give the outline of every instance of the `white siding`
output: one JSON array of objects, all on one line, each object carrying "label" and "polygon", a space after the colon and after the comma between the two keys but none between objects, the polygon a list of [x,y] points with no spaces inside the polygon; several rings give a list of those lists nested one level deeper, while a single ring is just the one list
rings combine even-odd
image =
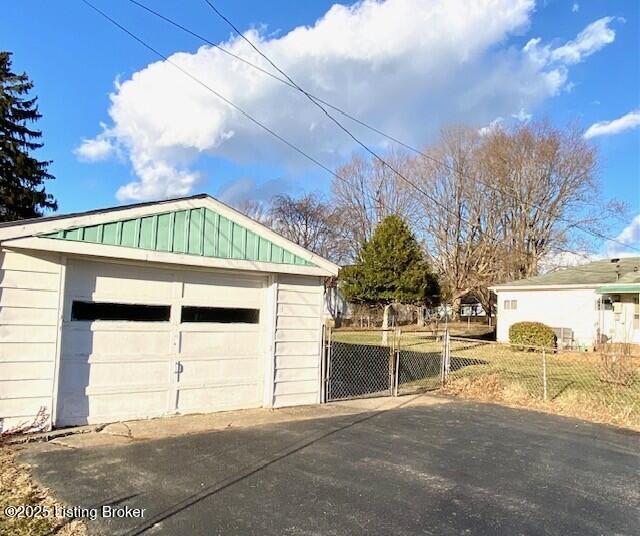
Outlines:
[{"label": "white siding", "polygon": [[59,254],[35,253],[28,255],[0,249],[0,426],[5,430],[22,423],[30,423],[42,406],[50,418],[52,410],[52,397],[57,335],[58,310],[61,269]]},{"label": "white siding", "polygon": [[[498,291],[497,339],[501,342],[509,342],[509,329],[512,324],[523,321],[536,321],[541,322],[553,328],[571,328],[574,333],[574,339],[577,343],[589,345],[595,341],[598,325],[598,312],[596,308],[597,296],[594,289],[552,289],[548,290],[540,290]],[[517,304],[516,309],[505,309],[505,301],[516,300]]]},{"label": "white siding", "polygon": [[274,407],[278,407],[318,403],[320,399],[320,366],[321,356],[324,292],[323,279],[316,277],[279,275],[278,280],[275,344]]}]

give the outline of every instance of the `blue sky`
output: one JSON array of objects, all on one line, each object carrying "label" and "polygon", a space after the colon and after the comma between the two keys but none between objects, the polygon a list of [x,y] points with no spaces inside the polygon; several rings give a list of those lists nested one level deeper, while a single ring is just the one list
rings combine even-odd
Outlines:
[{"label": "blue sky", "polygon": [[[586,129],[597,123],[591,139],[601,150],[600,174],[605,197],[625,200],[629,208],[625,221],[612,221],[609,232],[640,245],[640,71],[640,13],[636,0],[623,1],[509,0],[464,3],[460,0],[390,0],[383,8],[373,2],[347,9],[322,1],[219,1],[214,3],[243,30],[254,29],[253,39],[306,88],[390,133],[419,146],[434,140],[440,126],[463,122],[480,128],[501,117],[503,122],[548,116],[559,125],[575,119]],[[58,198],[61,212],[77,211],[138,200],[205,191],[234,202],[247,198],[265,199],[277,192],[329,191],[331,178],[229,110],[211,95],[166,64],[149,65],[159,60],[78,0],[60,3],[28,1],[8,3],[0,21],[0,48],[14,52],[14,69],[30,74],[39,98],[45,146],[40,157],[53,160],[52,170],[57,178],[48,188]],[[98,6],[167,55],[186,53],[172,58],[330,167],[338,166],[355,147],[298,94],[214,51],[198,48],[203,44],[145,13],[125,0],[93,0]],[[201,0],[182,2],[154,1],[153,8],[212,40],[260,63]],[[369,143],[380,148],[384,142],[371,133],[352,126]]]}]

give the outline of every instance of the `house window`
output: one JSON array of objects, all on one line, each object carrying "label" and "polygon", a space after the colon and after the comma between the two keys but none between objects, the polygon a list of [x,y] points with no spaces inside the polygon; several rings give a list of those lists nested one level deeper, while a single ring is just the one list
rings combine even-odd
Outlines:
[{"label": "house window", "polygon": [[612,310],[613,308],[613,303],[611,297],[604,297],[600,300],[596,300],[596,306],[598,310]]},{"label": "house window", "polygon": [[246,323],[255,324],[259,323],[259,310],[255,309],[214,307],[183,306],[181,310],[181,323],[194,322],[225,323]]},{"label": "house window", "polygon": [[517,300],[513,299],[515,300],[505,300],[504,303],[504,309],[507,310],[516,310],[517,308]]},{"label": "house window", "polygon": [[73,301],[71,312],[71,321],[94,321],[98,320],[109,321],[127,321],[150,322],[168,322],[170,317],[170,306],[166,305],[153,305],[133,304],[77,301]]}]

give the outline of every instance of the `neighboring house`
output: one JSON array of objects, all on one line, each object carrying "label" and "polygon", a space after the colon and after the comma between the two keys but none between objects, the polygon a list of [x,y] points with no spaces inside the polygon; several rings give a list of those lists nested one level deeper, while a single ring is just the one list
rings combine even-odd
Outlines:
[{"label": "neighboring house", "polygon": [[327,280],[327,284],[325,289],[324,312],[325,321],[329,321],[333,320],[338,327],[343,319],[352,318],[352,308],[345,298],[340,290],[340,283],[336,278],[332,278]]},{"label": "neighboring house", "polygon": [[598,342],[617,342],[640,343],[640,312],[639,308],[640,284],[640,257],[602,260],[492,287],[497,296],[498,309],[497,318],[497,340],[505,342],[509,340],[509,328],[513,323],[523,321],[538,321],[556,329],[556,333],[567,344],[589,348]]},{"label": "neighboring house", "polygon": [[468,294],[461,299],[460,310],[460,316],[461,320],[472,320],[486,322],[487,318],[486,311],[475,295],[471,294]]},{"label": "neighboring house", "polygon": [[321,341],[325,277],[336,277],[339,267],[287,240],[262,225],[206,195],[0,224],[0,425],[6,430],[32,419],[44,407],[45,427],[86,424],[176,414],[259,407],[277,407],[320,402]]}]

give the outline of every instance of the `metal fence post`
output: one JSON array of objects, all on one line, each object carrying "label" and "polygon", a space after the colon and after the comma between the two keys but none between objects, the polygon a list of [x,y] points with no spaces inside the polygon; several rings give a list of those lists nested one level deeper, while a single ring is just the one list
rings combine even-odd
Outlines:
[{"label": "metal fence post", "polygon": [[450,342],[449,333],[448,329],[446,329],[443,337],[441,367],[441,382],[443,387],[446,382],[446,377],[449,371],[449,346]]},{"label": "metal fence post", "polygon": [[324,371],[323,386],[323,396],[324,402],[326,402],[331,388],[331,382],[330,378],[331,370],[331,361],[332,339],[332,328],[328,327],[328,332],[326,348],[325,352],[326,354]]},{"label": "metal fence post", "polygon": [[547,371],[546,354],[546,350],[544,347],[542,350],[542,354],[543,388],[543,399],[546,403],[548,394],[547,389]]},{"label": "metal fence post", "polygon": [[446,347],[446,361],[445,374],[447,378],[450,373],[451,369],[450,354],[450,334],[449,330],[447,330],[446,335],[447,342]]},{"label": "metal fence post", "polygon": [[396,332],[395,357],[394,377],[393,384],[393,396],[398,396],[399,380],[400,355],[401,339],[401,331],[399,328]]}]

